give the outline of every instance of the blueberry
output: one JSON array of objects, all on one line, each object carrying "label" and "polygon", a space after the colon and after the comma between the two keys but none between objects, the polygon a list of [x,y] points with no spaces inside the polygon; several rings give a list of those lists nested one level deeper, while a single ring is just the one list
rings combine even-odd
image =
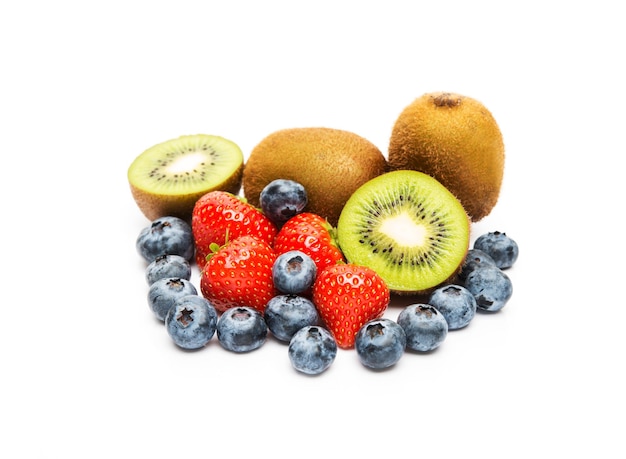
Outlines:
[{"label": "blueberry", "polygon": [[473,246],[476,249],[481,250],[491,256],[495,262],[496,266],[501,269],[511,268],[517,259],[519,254],[519,248],[516,242],[505,233],[497,231],[484,234],[477,238]]},{"label": "blueberry", "polygon": [[307,194],[303,185],[293,180],[279,179],[272,181],[264,187],[260,194],[260,205],[263,212],[266,216],[276,224],[280,226],[290,218],[303,211],[307,203]]},{"label": "blueberry", "polygon": [[304,292],[311,287],[317,274],[317,268],[315,263],[311,257],[301,251],[293,250],[281,254],[277,257],[273,265],[272,272],[274,285],[280,292],[288,294],[299,294]]},{"label": "blueberry", "polygon": [[315,325],[319,323],[319,316],[315,305],[306,297],[295,295],[279,295],[272,298],[267,304],[264,313],[264,318],[269,329],[276,338],[282,341],[289,342],[295,333],[303,327]]},{"label": "blueberry", "polygon": [[368,368],[377,369],[382,369],[390,367],[397,363],[404,353],[406,345],[406,336],[404,330],[398,323],[386,318],[380,318],[365,323],[358,331],[355,338],[355,349],[362,364]]},{"label": "blueberry", "polygon": [[215,334],[218,317],[217,312],[213,305],[206,298],[196,295],[189,295],[179,298],[169,310],[165,318],[165,325],[168,333],[178,347],[191,350],[199,349],[205,346]]},{"label": "blueberry", "polygon": [[324,328],[317,326],[305,326],[296,332],[291,339],[289,343],[288,354],[293,367],[300,372],[311,375],[317,375],[328,369],[334,361],[337,354],[337,344],[334,338],[330,332]]},{"label": "blueberry", "polygon": [[483,251],[478,249],[469,249],[467,253],[460,273],[459,274],[459,280],[463,283],[466,279],[468,274],[474,269],[481,266],[487,265],[496,266],[496,264],[492,257]]},{"label": "blueberry", "polygon": [[177,217],[166,216],[154,220],[151,225],[143,229],[138,236],[136,242],[136,247],[140,255],[149,263],[155,260],[158,256],[168,254],[178,255],[190,261],[194,255],[195,249],[193,235],[191,227],[187,222]]},{"label": "blueberry", "polygon": [[452,284],[440,287],[431,293],[428,303],[433,306],[443,315],[447,322],[449,330],[454,330],[462,328],[468,325],[475,316],[477,305],[474,296],[464,286]]},{"label": "blueberry", "polygon": [[397,320],[398,324],[404,329],[407,341],[406,346],[412,350],[425,352],[436,349],[445,339],[448,333],[448,325],[444,316],[433,306],[426,304],[412,304],[404,308],[400,313]]},{"label": "blueberry", "polygon": [[468,275],[465,285],[474,297],[478,308],[483,311],[495,312],[503,308],[512,296],[512,283],[510,279],[500,268],[486,266],[475,270]]},{"label": "blueberry", "polygon": [[220,317],[217,324],[217,333],[218,339],[223,348],[235,352],[241,353],[251,351],[260,347],[265,343],[268,331],[267,325],[261,313],[257,310],[250,307],[240,306],[227,309]]},{"label": "blueberry", "polygon": [[191,278],[191,266],[188,260],[178,255],[166,254],[168,255],[161,255],[148,265],[145,272],[146,282],[150,285],[156,281],[163,278],[182,278],[188,280]]},{"label": "blueberry", "polygon": [[163,278],[153,283],[148,290],[148,303],[155,315],[159,320],[164,321],[168,311],[180,297],[188,295],[197,295],[197,290],[192,283],[188,280],[180,278]]}]

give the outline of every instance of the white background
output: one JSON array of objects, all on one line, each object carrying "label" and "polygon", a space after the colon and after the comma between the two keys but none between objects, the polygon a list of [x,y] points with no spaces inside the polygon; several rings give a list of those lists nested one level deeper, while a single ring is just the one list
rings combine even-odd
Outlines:
[{"label": "white background", "polygon": [[[4,2],[0,8],[0,147],[2,151],[2,321],[1,325],[0,456],[10,458],[210,457],[221,453],[231,457],[335,457],[460,457],[624,457],[624,344],[623,237],[624,179],[617,161],[624,155],[624,25],[618,2],[401,2],[155,1],[59,2]],[[131,198],[125,172],[133,158],[151,145],[185,134],[213,133],[234,140],[246,154],[267,134],[286,127],[324,126],[354,131],[386,151],[392,125],[402,109],[422,93],[440,90],[457,92],[481,100],[499,122],[506,145],[506,170],[501,199],[491,215],[473,227],[472,238],[491,230],[506,231],[521,247],[519,262],[508,273],[514,284],[513,300],[498,314],[479,314],[468,328],[450,333],[441,348],[429,355],[406,354],[394,368],[380,373],[365,369],[352,351],[341,351],[331,369],[317,377],[306,377],[292,370],[285,345],[273,340],[246,356],[226,352],[215,340],[198,353],[178,350],[147,307],[143,262],[134,249],[136,235],[148,223]],[[392,304],[387,315],[396,318],[401,307]]]}]

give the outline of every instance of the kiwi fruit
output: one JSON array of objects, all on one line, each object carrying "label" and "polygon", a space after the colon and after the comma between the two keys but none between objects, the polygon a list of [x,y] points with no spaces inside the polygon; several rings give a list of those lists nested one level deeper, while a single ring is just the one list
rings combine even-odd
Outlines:
[{"label": "kiwi fruit", "polygon": [[221,190],[236,194],[241,190],[244,161],[242,150],[234,142],[219,136],[203,134],[181,136],[153,146],[136,157],[128,169],[128,179],[133,197],[143,214],[151,221],[162,216],[174,216],[190,221],[195,202],[203,195],[213,190]]},{"label": "kiwi fruit", "polygon": [[500,130],[493,116],[481,102],[459,94],[443,92],[427,93],[416,99],[401,112],[393,127],[388,150],[388,161],[390,170],[410,169],[426,173],[434,177],[454,194],[463,205],[472,222],[479,221],[490,213],[498,200],[503,179],[505,158],[503,138]]},{"label": "kiwi fruit", "polygon": [[399,170],[385,173],[367,182],[357,189],[344,206],[337,225],[337,241],[348,262],[366,266],[377,272],[385,281],[392,292],[403,294],[424,294],[456,276],[462,265],[468,250],[470,234],[470,220],[463,206],[450,191],[434,178],[424,173],[410,170]]},{"label": "kiwi fruit", "polygon": [[380,150],[368,140],[352,132],[337,129],[320,127],[280,129],[263,139],[253,148],[245,165],[243,176],[243,192],[248,202],[258,207],[261,192],[266,185],[276,179],[286,179],[298,182],[306,189],[308,200],[306,210],[324,217],[335,227],[344,204],[355,190],[362,184],[386,171],[387,166],[386,159]]}]

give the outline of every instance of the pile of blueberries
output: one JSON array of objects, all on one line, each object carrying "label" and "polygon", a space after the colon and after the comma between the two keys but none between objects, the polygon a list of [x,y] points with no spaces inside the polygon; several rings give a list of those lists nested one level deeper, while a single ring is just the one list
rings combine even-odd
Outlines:
[{"label": "pile of blueberries", "polygon": [[[145,274],[148,285],[148,304],[157,318],[164,322],[167,332],[177,346],[190,350],[201,349],[216,335],[223,349],[239,353],[255,350],[264,344],[269,333],[282,342],[289,343],[288,355],[296,371],[312,375],[322,373],[333,363],[337,353],[337,345],[331,333],[322,325],[316,307],[303,293],[309,289],[316,277],[316,266],[309,256],[299,251],[291,251],[277,257],[273,270],[274,284],[280,293],[268,303],[264,313],[247,306],[232,307],[219,315],[210,301],[200,295],[191,282],[191,264],[195,249],[191,227],[186,221],[170,216],[156,219],[139,233],[136,243],[137,251],[148,263]],[[478,311],[495,312],[503,308],[512,296],[512,282],[504,271],[514,265],[519,253],[518,244],[503,232],[494,231],[480,236],[468,252],[461,270],[454,283],[446,284],[433,291],[426,303],[415,303],[403,308],[395,321],[384,317],[367,322],[356,334],[355,349],[362,365],[375,370],[388,368],[397,363],[407,349],[417,352],[428,352],[440,347],[450,330],[460,329],[468,325]]]}]

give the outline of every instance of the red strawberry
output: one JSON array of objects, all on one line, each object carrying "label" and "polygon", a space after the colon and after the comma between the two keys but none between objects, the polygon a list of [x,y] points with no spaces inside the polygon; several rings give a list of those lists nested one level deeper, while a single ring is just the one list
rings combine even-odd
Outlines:
[{"label": "red strawberry", "polygon": [[209,259],[201,273],[200,287],[202,295],[212,303],[220,313],[233,306],[248,306],[256,309],[263,313],[268,302],[277,292],[273,284],[272,269],[276,256],[270,245],[250,235],[245,235],[228,242],[209,257]]},{"label": "red strawberry", "polygon": [[327,220],[317,214],[304,212],[296,215],[287,221],[281,228],[274,241],[274,251],[279,255],[291,250],[298,250],[310,256],[317,266],[318,273],[322,271],[326,266],[335,264],[344,260],[343,254],[336,244],[334,237],[334,229]]},{"label": "red strawberry", "polygon": [[213,252],[210,247],[213,243],[223,247],[227,240],[232,240],[243,235],[252,235],[272,246],[277,231],[276,227],[261,211],[242,199],[230,193],[222,191],[213,191],[202,196],[196,203],[192,215],[192,229],[196,247],[196,262],[201,270],[206,263],[206,256]]},{"label": "red strawberry", "polygon": [[340,348],[353,348],[355,341],[355,336],[360,328],[368,321],[381,317],[385,311],[390,301],[390,291],[383,279],[374,271],[369,268],[352,264],[339,264],[329,266],[319,273],[313,287],[313,300],[323,321],[333,334]]}]

